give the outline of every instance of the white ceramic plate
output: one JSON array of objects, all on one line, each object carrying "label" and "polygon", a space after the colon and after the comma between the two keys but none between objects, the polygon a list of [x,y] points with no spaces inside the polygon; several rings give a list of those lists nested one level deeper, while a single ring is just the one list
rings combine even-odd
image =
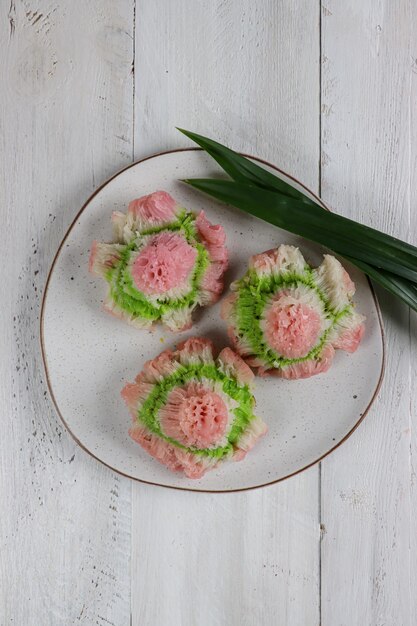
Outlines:
[{"label": "white ceramic plate", "polygon": [[199,480],[192,480],[170,472],[147,454],[127,436],[131,418],[119,394],[126,381],[132,381],[147,359],[191,335],[204,335],[212,338],[220,348],[228,343],[224,325],[219,316],[219,305],[201,310],[191,331],[174,335],[160,328],[153,332],[137,330],[104,313],[101,308],[106,285],[88,272],[89,251],[92,240],[111,240],[110,216],[113,210],[125,210],[130,200],[159,189],[167,190],[183,205],[194,210],[204,209],[209,219],[225,227],[231,262],[226,278],[226,285],[246,271],[248,256],[285,243],[296,244],[313,264],[321,262],[320,248],[236,210],[221,205],[178,182],[180,178],[207,177],[220,174],[217,165],[201,151],[192,149],[159,154],[128,167],[105,184],[91,197],[73,222],[56,255],[45,291],[41,320],[42,349],[49,388],[57,410],[72,435],[83,448],[106,465],[127,476],[145,482],[178,488],[202,491],[229,491],[253,488],[282,480],[314,464],[345,440],[358,425],[375,397],[382,377],[384,358],[384,340],[378,304],[365,276],[352,267],[347,267],[357,286],[357,309],[367,317],[365,339],[353,356],[338,350],[329,372],[306,380],[287,381],[274,378],[256,379],[257,412],[268,424],[269,432],[247,456],[243,462],[225,464]]}]

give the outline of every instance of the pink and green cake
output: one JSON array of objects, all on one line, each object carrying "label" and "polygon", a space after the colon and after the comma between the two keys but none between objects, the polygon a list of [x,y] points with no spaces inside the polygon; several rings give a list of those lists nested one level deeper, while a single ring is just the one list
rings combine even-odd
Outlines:
[{"label": "pink and green cake", "polygon": [[225,244],[225,234],[221,225],[212,225],[202,211],[197,215],[183,208],[166,192],[159,191],[130,202],[127,213],[113,212],[112,219],[116,241],[112,243],[94,242],[90,253],[90,270],[107,281],[109,289],[103,307],[109,312],[140,328],[149,328],[156,322],[160,321],[173,331],[183,330],[192,326],[192,314],[197,305],[204,306],[217,301],[223,288],[223,275],[228,265],[228,256]]},{"label": "pink and green cake", "polygon": [[345,269],[335,257],[326,254],[319,268],[313,268],[308,265],[298,248],[281,244],[278,248],[254,256],[250,259],[248,273],[231,285],[232,294],[223,302],[222,317],[227,322],[229,335],[236,351],[251,367],[258,368],[259,375],[270,374],[289,379],[304,378],[327,371],[331,364],[337,348],[354,353],[364,334],[364,317],[356,312],[352,299],[355,292],[355,286]]},{"label": "pink and green cake", "polygon": [[171,470],[182,472],[189,478],[200,478],[207,471],[228,460],[240,461],[266,431],[266,424],[253,413],[255,401],[251,389],[254,374],[244,361],[229,348],[224,348],[215,359],[213,343],[206,338],[192,338],[179,345],[175,351],[166,350],[150,361],[146,362],[135,382],[127,384],[122,391],[122,396],[130,411],[133,421],[129,434],[144,450]]}]

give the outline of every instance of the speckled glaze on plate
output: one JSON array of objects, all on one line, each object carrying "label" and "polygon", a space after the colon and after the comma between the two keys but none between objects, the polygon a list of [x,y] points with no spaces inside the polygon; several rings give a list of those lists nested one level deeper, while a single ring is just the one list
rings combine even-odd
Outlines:
[{"label": "speckled glaze on plate", "polygon": [[[142,369],[143,363],[161,351],[192,335],[207,335],[220,347],[228,344],[225,325],[219,318],[220,304],[198,311],[193,329],[174,335],[159,327],[156,331],[139,331],[102,312],[101,305],[106,286],[87,272],[89,252],[92,240],[111,240],[111,211],[125,209],[130,200],[158,189],[166,190],[186,207],[195,210],[204,209],[209,220],[225,227],[231,263],[226,276],[226,286],[245,272],[249,256],[284,243],[298,245],[307,259],[317,265],[321,260],[321,249],[315,245],[232,208],[221,205],[178,182],[182,178],[219,176],[220,171],[212,159],[199,150],[189,149],[163,153],[129,166],[98,189],[79,212],[60,246],[51,269],[45,291],[41,317],[41,343],[48,384],[57,411],[75,440],[92,456],[123,475],[148,483],[187,490],[223,492],[255,488],[285,479],[307,468],[327,455],[348,437],[362,420],[376,396],[382,379],[384,363],[384,335],[378,304],[367,278],[355,268],[344,262],[357,287],[355,299],[358,310],[366,316],[366,334],[358,351],[353,354],[337,351],[332,367],[327,373],[304,380],[289,381],[272,378],[256,378],[257,413],[268,423],[269,431],[242,462],[226,464],[197,481],[170,472],[147,454],[128,437],[130,417],[120,396],[121,388]],[[267,165],[284,178],[290,178],[272,166]]]}]

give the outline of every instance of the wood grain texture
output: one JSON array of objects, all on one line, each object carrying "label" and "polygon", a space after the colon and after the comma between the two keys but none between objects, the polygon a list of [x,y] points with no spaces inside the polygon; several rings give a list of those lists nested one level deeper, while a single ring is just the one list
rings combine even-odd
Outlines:
[{"label": "wood grain texture", "polygon": [[[218,138],[234,147],[266,158],[298,176],[314,189],[318,186],[319,160],[319,6],[308,2],[268,2],[182,1],[145,0],[137,5],[135,60],[135,157],[189,144],[174,128],[180,126]],[[250,626],[284,624],[294,626],[317,625],[319,621],[319,526],[318,467],[287,482],[264,490],[239,494],[219,495],[177,493],[133,484],[132,497],[132,621],[134,625],[161,626],[172,624],[208,626],[226,624]]]},{"label": "wood grain texture", "polygon": [[3,296],[0,315],[1,353],[0,386],[2,415],[0,425],[0,492],[2,507],[0,518],[0,624],[32,625],[87,624],[126,626],[130,619],[130,486],[81,451],[63,428],[48,398],[40,355],[38,331],[41,294],[54,253],[71,219],[94,188],[116,169],[132,161],[133,84],[131,70],[133,50],[133,2],[57,2],[25,0],[0,3],[1,84],[0,97],[0,200],[2,219],[3,273]]},{"label": "wood grain texture", "polygon": [[287,489],[282,485],[240,494],[200,494],[157,489],[145,486],[134,486],[132,508],[132,623],[164,626],[169,624],[206,626],[227,624],[247,626],[278,624],[299,625],[318,625],[318,554],[319,528],[317,516],[316,468],[305,473],[302,479],[292,479]]},{"label": "wood grain texture", "polygon": [[[416,348],[415,315],[385,293],[380,293],[386,328],[388,351],[385,380],[381,393],[372,411],[352,438],[322,464],[322,519],[325,529],[322,547],[322,626],[397,626],[410,626],[416,624],[416,516],[415,471],[410,463],[410,447],[415,452],[415,360]],[[415,3],[405,0],[394,4],[387,0],[376,3],[353,2],[343,3],[327,0],[322,10],[322,192],[324,199],[344,214],[416,243],[415,194],[416,139],[415,96],[415,24],[417,16]],[[413,376],[409,377],[411,353],[414,362]],[[413,330],[410,340],[409,325],[411,314]]]}]

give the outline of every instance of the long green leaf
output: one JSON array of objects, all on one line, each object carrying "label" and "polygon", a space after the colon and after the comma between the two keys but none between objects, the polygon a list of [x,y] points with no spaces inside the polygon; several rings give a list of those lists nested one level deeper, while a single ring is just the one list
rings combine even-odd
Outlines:
[{"label": "long green leaf", "polygon": [[310,198],[304,193],[294,188],[293,186],[247,158],[221,144],[201,135],[179,128],[178,130],[196,143],[218,162],[224,171],[235,181],[250,184],[272,191],[277,191],[289,197],[297,199],[310,206],[316,207],[321,211],[325,210],[321,206]]},{"label": "long green leaf", "polygon": [[344,258],[349,261],[370,277],[373,281],[378,283],[384,288],[402,300],[411,308],[417,312],[417,289],[415,284],[405,279],[376,268],[346,255]]},{"label": "long green leaf", "polygon": [[[201,135],[182,129],[177,129],[199,145],[218,162],[225,171],[237,182],[257,186],[271,191],[275,191],[285,196],[302,199],[304,203],[309,203],[320,209],[320,216],[325,211],[323,207],[312,200],[302,192],[295,189],[288,183],[241,155],[221,144]],[[401,250],[405,250],[417,258],[417,248],[396,238],[346,218],[341,218],[350,222],[350,227],[357,231],[366,232],[367,236],[380,243],[389,243]]]},{"label": "long green leaf", "polygon": [[213,179],[189,179],[184,181],[195,188],[279,227],[317,242],[328,247],[343,256],[349,256],[369,265],[386,270],[413,282],[417,282],[417,248],[370,228],[336,214],[325,211],[317,213],[296,200],[272,191],[239,182]]},{"label": "long green leaf", "polygon": [[[413,310],[417,311],[417,288],[416,284],[405,278],[399,276],[353,257],[348,253],[343,253],[331,242],[314,239],[345,258],[360,269],[381,286],[405,302]],[[196,181],[184,181],[203,191],[208,191],[199,186],[199,181],[195,184]],[[287,230],[291,230],[289,227],[270,222]],[[298,234],[302,234],[298,229],[290,231]],[[223,199],[217,196],[218,199]]]},{"label": "long green leaf", "polygon": [[[381,262],[380,255],[388,255],[385,264],[409,276],[414,276],[416,251],[415,247],[390,236],[342,217],[342,221],[349,223],[349,236],[356,236],[349,254],[343,252],[342,256],[354,264],[367,274],[376,282],[408,304],[411,308],[417,311],[417,283],[377,266],[375,262]],[[257,187],[263,190],[272,191],[281,196],[283,206],[287,205],[287,210],[292,210],[295,206],[287,200],[292,198],[310,207],[310,212],[322,219],[324,210],[322,206],[278,177],[269,172],[248,159],[217,142],[192,132],[178,129],[199,145],[218,162],[225,172],[229,174],[234,181]],[[370,261],[366,262],[350,255],[357,254],[357,247],[362,244],[369,248],[368,253],[377,252],[370,255]],[[411,265],[411,274],[407,269],[399,270],[393,259],[404,259],[403,254],[408,254]],[[340,253],[335,246],[335,236],[325,245]],[[338,240],[339,245],[346,246],[346,237]],[[271,222],[271,220],[250,210],[248,211]],[[281,224],[283,228],[290,230],[287,225]],[[291,231],[301,234],[300,229]],[[210,193],[209,189],[200,189]],[[313,239],[322,243],[319,238]],[[336,218],[341,216],[331,214]],[[364,236],[366,241],[361,241]],[[283,196],[287,198],[285,202]]]}]

